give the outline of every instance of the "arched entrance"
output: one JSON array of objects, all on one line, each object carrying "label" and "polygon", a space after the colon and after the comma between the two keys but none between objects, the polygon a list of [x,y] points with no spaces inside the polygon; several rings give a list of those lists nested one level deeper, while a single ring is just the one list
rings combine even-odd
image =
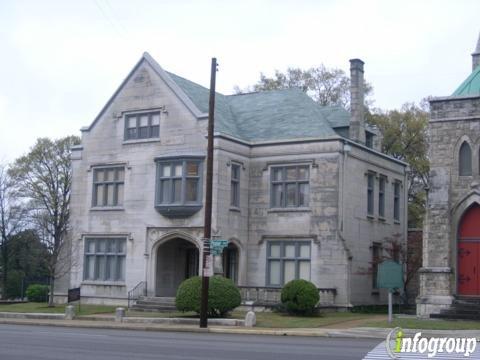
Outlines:
[{"label": "arched entrance", "polygon": [[458,269],[457,273],[458,295],[480,296],[480,277],[479,273],[480,269],[480,205],[475,204],[465,211],[460,221],[458,229]]},{"label": "arched entrance", "polygon": [[199,263],[199,252],[197,247],[189,241],[179,238],[174,238],[160,245],[157,250],[155,296],[164,297],[175,297],[177,289],[181,282],[190,277],[198,275]]},{"label": "arched entrance", "polygon": [[238,268],[239,252],[237,246],[231,242],[227,246],[223,251],[223,268],[224,276],[231,279],[236,285],[238,282]]}]

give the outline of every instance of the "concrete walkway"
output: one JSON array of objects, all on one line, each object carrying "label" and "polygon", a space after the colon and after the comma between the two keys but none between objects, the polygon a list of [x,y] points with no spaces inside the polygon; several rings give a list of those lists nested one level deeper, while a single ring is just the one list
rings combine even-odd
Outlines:
[{"label": "concrete walkway", "polygon": [[[85,328],[138,330],[149,331],[185,332],[239,334],[258,335],[301,336],[356,338],[385,339],[391,329],[382,328],[360,327],[336,329],[330,328],[292,328],[286,329],[274,328],[249,328],[234,326],[219,326],[211,325],[206,329],[201,329],[196,325],[166,324],[142,322],[138,323],[122,322],[117,322],[110,320],[98,318],[94,320],[80,319],[69,320],[46,318],[39,319],[27,318],[0,318],[0,324],[33,325]],[[480,342],[480,330],[415,330],[405,329],[406,336],[412,336],[417,332],[421,332],[422,336],[431,337],[476,337]]]}]

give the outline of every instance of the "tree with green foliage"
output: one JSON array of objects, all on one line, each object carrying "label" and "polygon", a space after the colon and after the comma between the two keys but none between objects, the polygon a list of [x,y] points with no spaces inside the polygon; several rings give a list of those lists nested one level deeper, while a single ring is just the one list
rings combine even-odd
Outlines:
[{"label": "tree with green foliage", "polygon": [[427,140],[428,112],[424,104],[418,105],[411,103],[405,103],[400,110],[384,111],[377,110],[367,116],[370,124],[377,126],[383,137],[382,148],[383,152],[397,159],[407,162],[410,166],[410,170],[408,174],[408,209],[409,217],[408,222],[410,227],[421,227],[423,222],[426,197],[425,188],[428,184],[429,164],[427,153],[428,144]]},{"label": "tree with green foliage", "polygon": [[[348,108],[350,101],[350,79],[343,70],[335,68],[328,68],[321,64],[320,66],[310,68],[305,70],[298,68],[287,68],[285,73],[275,69],[274,77],[269,77],[262,73],[260,75],[260,80],[252,87],[242,90],[238,86],[233,90],[238,93],[253,91],[259,91],[278,90],[292,88],[297,88],[308,94],[311,98],[322,106],[333,105],[339,105]],[[365,92],[366,98],[373,93],[373,87],[369,84],[365,82]],[[372,100],[367,100],[366,103],[370,104]]]},{"label": "tree with green foliage", "polygon": [[15,182],[9,174],[6,165],[0,165],[0,245],[1,275],[2,299],[6,299],[8,296],[7,286],[9,275],[9,247],[13,236],[24,227],[26,213],[26,209],[20,198],[19,194],[17,191]]},{"label": "tree with green foliage", "polygon": [[22,195],[29,203],[30,218],[36,226],[48,251],[46,262],[50,278],[50,289],[49,306],[53,306],[53,299],[55,279],[65,275],[71,267],[70,251],[67,247],[66,235],[68,227],[70,210],[69,209],[72,175],[70,157],[72,146],[81,142],[77,136],[71,136],[55,140],[44,138],[39,138],[28,154],[17,159],[8,171],[16,183]]}]

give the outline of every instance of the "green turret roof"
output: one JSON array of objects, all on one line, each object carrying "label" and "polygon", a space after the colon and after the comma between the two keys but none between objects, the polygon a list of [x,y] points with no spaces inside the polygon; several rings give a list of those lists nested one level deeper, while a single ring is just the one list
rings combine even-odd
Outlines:
[{"label": "green turret roof", "polygon": [[455,91],[451,96],[471,96],[480,95],[480,66],[477,66],[476,68],[470,75]]}]

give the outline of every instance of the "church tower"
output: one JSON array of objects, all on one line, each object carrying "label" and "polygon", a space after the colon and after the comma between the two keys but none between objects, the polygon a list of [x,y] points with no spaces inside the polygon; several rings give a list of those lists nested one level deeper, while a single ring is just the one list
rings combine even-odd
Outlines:
[{"label": "church tower", "polygon": [[480,299],[480,223],[480,56],[480,37],[472,57],[472,71],[468,78],[449,96],[430,99],[429,144],[429,154],[431,161],[430,182],[428,194],[426,215],[424,224],[423,265],[420,271],[420,294],[417,300],[417,315],[424,317],[451,317],[457,315],[462,303],[474,299]]}]

